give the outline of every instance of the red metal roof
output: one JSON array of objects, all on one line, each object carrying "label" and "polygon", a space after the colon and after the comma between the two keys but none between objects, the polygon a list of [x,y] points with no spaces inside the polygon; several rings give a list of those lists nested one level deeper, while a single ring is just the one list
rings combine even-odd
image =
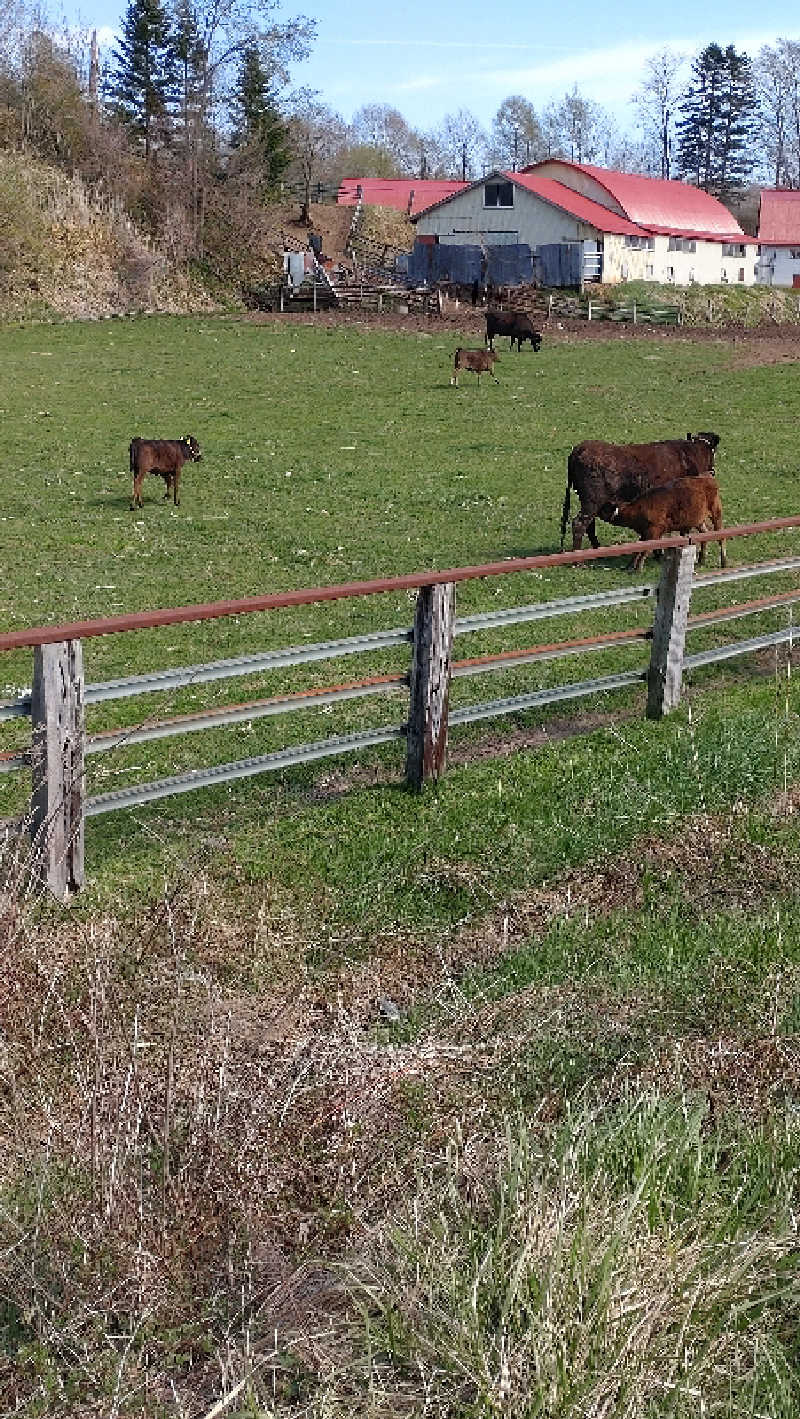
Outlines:
[{"label": "red metal roof", "polygon": [[526,171],[506,174],[509,178],[549,203],[558,207],[578,219],[585,222],[606,233],[629,235],[648,235],[642,227],[595,202],[555,179],[536,176],[535,172]]},{"label": "red metal roof", "polygon": [[463,181],[420,179],[389,179],[354,178],[342,180],[336,200],[339,205],[355,206],[358,200],[357,189],[361,188],[363,202],[368,205],[385,206],[409,212],[409,202],[411,215],[416,215],[421,211],[463,190],[471,184]]},{"label": "red metal roof", "polygon": [[666,234],[699,236],[705,239],[741,240],[745,235],[732,215],[717,199],[697,188],[685,183],[604,169],[590,164],[574,163],[559,159],[548,159],[526,169],[526,174],[535,174],[538,167],[556,165],[564,169],[567,184],[570,171],[586,174],[607,191],[630,220],[648,229]]},{"label": "red metal roof", "polygon": [[800,246],[800,191],[784,189],[765,189],[760,192],[760,207],[758,239],[761,243],[771,245]]}]

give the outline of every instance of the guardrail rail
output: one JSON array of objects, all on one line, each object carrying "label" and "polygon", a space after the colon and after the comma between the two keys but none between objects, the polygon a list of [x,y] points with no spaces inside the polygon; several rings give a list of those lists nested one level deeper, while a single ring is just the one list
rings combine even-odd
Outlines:
[{"label": "guardrail rail", "polygon": [[[679,704],[684,671],[797,640],[795,625],[687,655],[684,641],[693,631],[800,602],[800,588],[689,616],[693,589],[800,570],[800,557],[789,556],[712,573],[695,574],[696,549],[707,542],[800,527],[800,516],[704,533],[498,562],[219,602],[155,610],[0,634],[0,652],[26,647],[35,651],[31,690],[0,706],[0,721],[24,717],[33,722],[30,750],[0,755],[0,773],[32,770],[30,822],[41,876],[59,899],[79,889],[84,879],[84,830],[86,818],[225,782],[404,739],[407,783],[416,789],[445,771],[448,728],[646,682],[648,717],[659,718]],[[414,625],[86,684],[83,671],[83,641],[99,636],[412,589],[417,592]],[[409,712],[403,723],[375,727],[89,796],[85,784],[85,759],[113,748],[396,691],[408,690]],[[86,734],[85,709],[98,703],[398,647],[410,645],[411,661],[408,673],[379,675],[169,718],[122,730]],[[458,582],[626,556],[633,550],[664,550],[660,583],[634,585],[461,617],[455,615],[455,588]],[[450,684],[457,679],[649,641],[648,660],[635,668],[449,710]],[[464,635],[656,599],[652,625],[463,659],[453,658],[453,641]]]}]

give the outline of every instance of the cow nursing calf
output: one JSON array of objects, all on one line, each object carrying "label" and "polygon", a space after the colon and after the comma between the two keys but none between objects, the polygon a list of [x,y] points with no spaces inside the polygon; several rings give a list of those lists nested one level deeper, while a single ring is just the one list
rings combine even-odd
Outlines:
[{"label": "cow nursing calf", "polygon": [[530,341],[533,351],[537,352],[541,345],[541,333],[536,329],[530,316],[524,312],[489,310],[486,313],[486,345],[488,350],[493,351],[493,341],[496,336],[509,336],[511,350],[516,340],[518,352],[521,352],[521,343],[525,340]]},{"label": "cow nursing calf", "polygon": [[[723,515],[718,485],[714,474],[700,474],[681,478],[655,488],[635,499],[615,506],[610,515],[610,522],[635,530],[642,541],[656,540],[674,533],[685,535],[696,530],[704,530],[710,522],[716,532],[723,528]],[[647,551],[635,553],[632,570],[639,570],[646,559]],[[726,565],[725,539],[720,541],[720,563],[723,569]],[[704,562],[706,544],[702,543],[698,561]]]},{"label": "cow nursing calf", "polygon": [[145,476],[149,473],[163,477],[166,486],[165,498],[173,497],[174,506],[179,506],[178,485],[183,464],[187,461],[200,461],[202,456],[197,440],[193,437],[187,436],[181,439],[173,440],[134,438],[130,444],[130,469],[133,476],[133,488],[130,506],[131,510],[142,506],[142,487]]},{"label": "cow nursing calf", "polygon": [[463,370],[470,370],[476,373],[479,385],[481,373],[489,373],[494,382],[500,384],[493,373],[493,365],[500,358],[495,351],[466,349],[460,347],[455,351],[454,364],[454,371],[450,381],[451,385],[458,386],[458,373]]},{"label": "cow nursing calf", "polygon": [[570,512],[571,492],[575,491],[579,500],[579,512],[572,522],[573,550],[579,550],[585,533],[593,547],[599,547],[595,526],[596,517],[611,521],[610,512],[620,504],[632,501],[653,488],[680,478],[697,476],[713,472],[715,452],[720,440],[715,432],[699,432],[684,439],[668,440],[642,444],[615,444],[592,440],[583,442],[572,449],[568,459],[567,483],[561,519],[561,545],[562,551]]}]

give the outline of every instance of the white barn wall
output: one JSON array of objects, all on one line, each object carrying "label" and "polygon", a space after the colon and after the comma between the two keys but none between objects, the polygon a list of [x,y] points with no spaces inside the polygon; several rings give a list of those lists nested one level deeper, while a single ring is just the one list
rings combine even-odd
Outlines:
[{"label": "white barn wall", "polygon": [[[669,236],[655,235],[652,251],[628,247],[623,236],[606,234],[604,241],[603,283],[613,284],[626,280],[648,280],[680,286],[692,284],[725,284],[754,285],[756,280],[757,244],[745,242],[745,256],[723,256],[723,243],[697,239],[694,252],[669,250]],[[743,270],[744,280],[739,278]]]},{"label": "white barn wall", "polygon": [[774,246],[762,244],[760,250],[758,282],[762,284],[787,287],[793,287],[795,275],[800,277],[800,238],[797,247]]}]

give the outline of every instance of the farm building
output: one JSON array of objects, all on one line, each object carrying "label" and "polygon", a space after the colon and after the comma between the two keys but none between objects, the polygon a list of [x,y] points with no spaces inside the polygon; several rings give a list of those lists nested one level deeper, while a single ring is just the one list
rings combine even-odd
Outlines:
[{"label": "farm building", "polygon": [[761,190],[758,237],[760,254],[757,279],[761,284],[792,287],[800,287],[800,191],[781,189]]},{"label": "farm building", "polygon": [[389,207],[413,215],[467,188],[469,184],[465,181],[421,179],[357,179],[343,179],[337,194],[337,204],[355,207],[359,200],[368,205]]},{"label": "farm building", "polygon": [[[511,246],[530,249],[533,278],[545,285],[576,285],[587,279],[607,283],[638,279],[685,285],[696,282],[755,284],[757,247],[719,200],[685,183],[614,171],[558,159],[549,159],[516,172],[495,171],[413,216],[420,243],[485,248]],[[518,280],[527,279],[522,261]]]}]

